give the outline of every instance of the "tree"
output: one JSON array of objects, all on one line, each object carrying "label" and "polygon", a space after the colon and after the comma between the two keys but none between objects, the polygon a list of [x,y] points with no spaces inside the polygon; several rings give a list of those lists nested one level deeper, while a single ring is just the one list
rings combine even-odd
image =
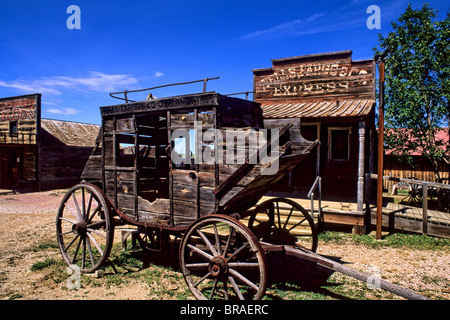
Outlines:
[{"label": "tree", "polygon": [[377,54],[384,52],[386,56],[385,83],[385,142],[394,155],[410,161],[412,152],[417,152],[421,154],[431,162],[437,179],[439,179],[438,165],[441,160],[449,163],[450,155],[450,146],[448,140],[439,138],[437,133],[445,126],[450,127],[450,11],[445,20],[437,21],[437,12],[426,4],[419,10],[413,9],[410,4],[403,15],[395,22],[391,23],[393,30],[385,37],[379,34],[379,48],[374,48]]}]

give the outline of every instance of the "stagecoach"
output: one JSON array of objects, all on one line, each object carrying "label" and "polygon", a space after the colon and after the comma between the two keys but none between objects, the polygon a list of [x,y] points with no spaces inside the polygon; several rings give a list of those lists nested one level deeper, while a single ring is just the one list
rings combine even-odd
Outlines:
[{"label": "stagecoach", "polygon": [[76,266],[84,273],[92,273],[106,264],[111,250],[115,230],[130,230],[147,250],[162,250],[168,242],[179,242],[179,257],[180,269],[192,294],[198,299],[261,299],[265,293],[268,277],[267,252],[278,251],[297,256],[335,270],[341,266],[314,253],[317,247],[317,218],[293,200],[282,198],[269,198],[265,201],[260,201],[268,190],[308,155],[318,142],[307,141],[301,137],[299,120],[264,120],[259,103],[205,91],[200,93],[156,99],[150,96],[146,101],[129,102],[125,91],[125,103],[100,108],[102,123],[95,147],[85,166],[81,182],[69,190],[62,200],[56,219],[57,238],[62,255],[68,266]]}]

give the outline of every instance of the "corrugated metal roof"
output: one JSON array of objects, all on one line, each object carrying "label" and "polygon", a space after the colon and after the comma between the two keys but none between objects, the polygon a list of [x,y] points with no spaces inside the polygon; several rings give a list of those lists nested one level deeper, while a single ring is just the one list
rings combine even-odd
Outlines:
[{"label": "corrugated metal roof", "polygon": [[364,99],[360,100],[343,100],[307,102],[294,103],[262,104],[263,114],[264,118],[294,118],[301,117],[299,118],[309,117],[313,118],[320,117],[352,117],[367,116],[374,107],[375,100],[371,99]]},{"label": "corrugated metal roof", "polygon": [[101,126],[98,125],[81,123],[65,121],[45,119],[41,119],[41,128],[63,143],[68,146],[91,147],[95,146],[95,141]]}]

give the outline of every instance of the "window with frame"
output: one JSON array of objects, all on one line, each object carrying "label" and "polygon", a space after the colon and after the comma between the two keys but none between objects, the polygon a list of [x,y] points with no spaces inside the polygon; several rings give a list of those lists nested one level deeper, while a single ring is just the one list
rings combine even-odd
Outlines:
[{"label": "window with frame", "polygon": [[348,161],[350,158],[350,143],[351,127],[338,127],[334,128],[328,128],[328,161]]},{"label": "window with frame", "polygon": [[9,128],[9,133],[11,137],[17,137],[18,135],[18,122],[16,121],[12,121],[8,124],[10,125]]}]

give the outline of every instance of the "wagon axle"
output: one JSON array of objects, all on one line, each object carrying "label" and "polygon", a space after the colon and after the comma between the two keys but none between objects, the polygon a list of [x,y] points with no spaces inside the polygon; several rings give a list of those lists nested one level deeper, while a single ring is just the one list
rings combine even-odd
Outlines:
[{"label": "wagon axle", "polygon": [[220,256],[213,258],[209,264],[208,269],[210,274],[215,277],[220,277],[218,276],[225,275],[228,271],[228,265],[227,260]]},{"label": "wagon axle", "polygon": [[86,222],[82,221],[77,223],[72,226],[72,232],[77,235],[79,235],[83,238],[86,237],[87,227],[87,226]]}]

